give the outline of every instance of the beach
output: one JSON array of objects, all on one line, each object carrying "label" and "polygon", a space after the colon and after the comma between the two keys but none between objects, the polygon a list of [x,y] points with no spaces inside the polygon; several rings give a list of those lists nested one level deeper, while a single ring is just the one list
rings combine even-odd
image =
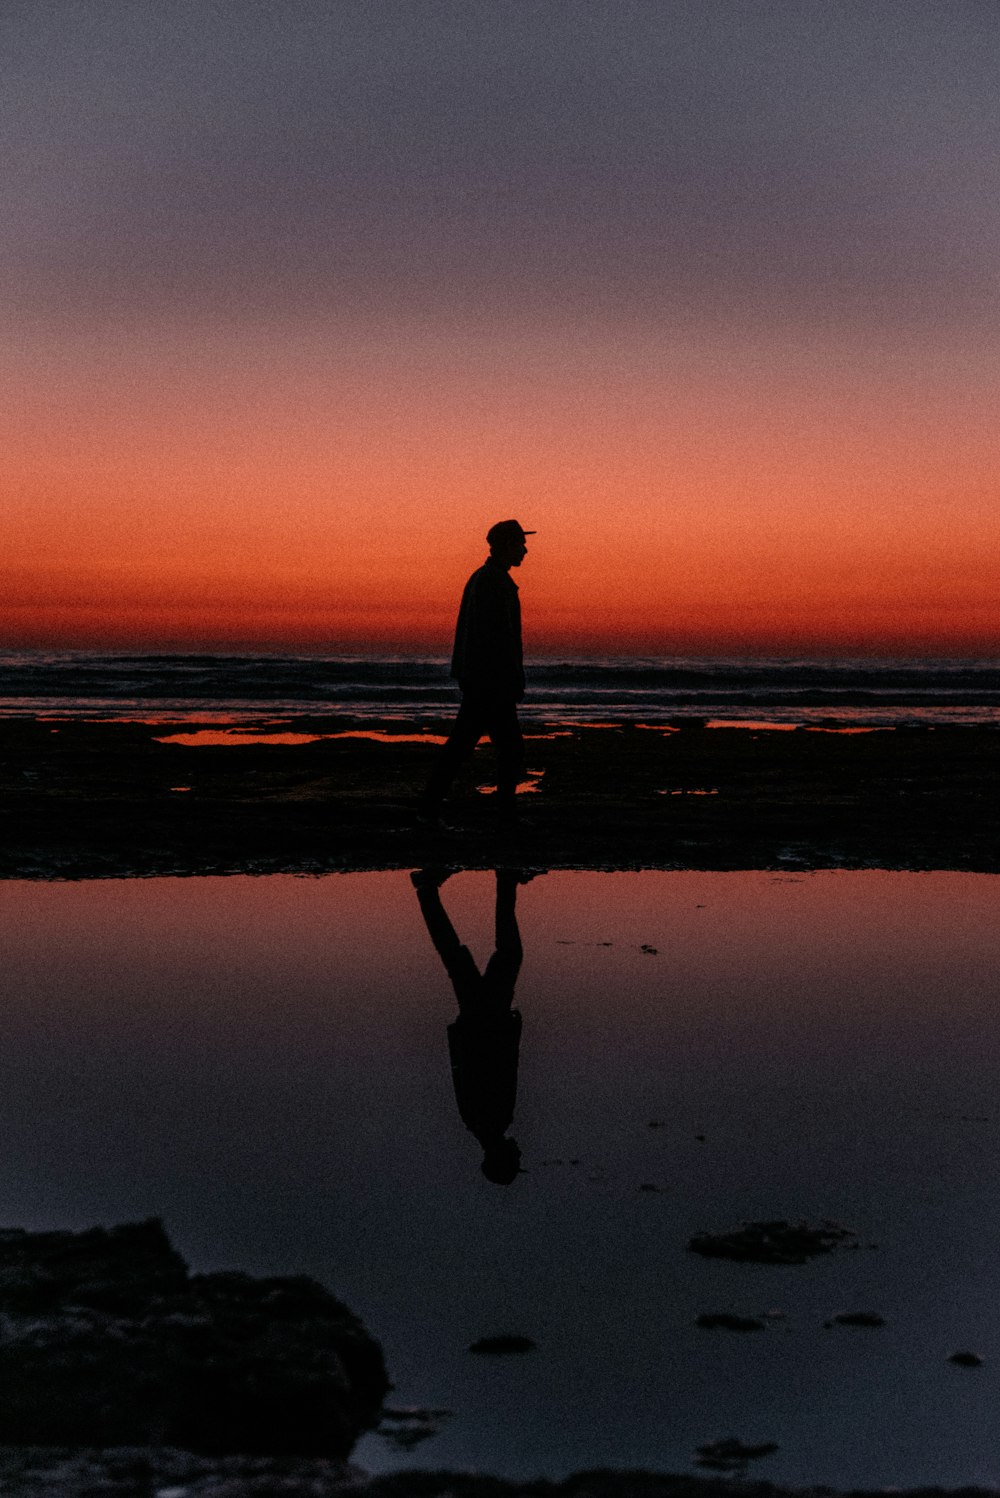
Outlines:
[{"label": "beach", "polygon": [[165,873],[286,872],[413,867],[429,862],[480,868],[500,861],[558,868],[769,868],[793,864],[814,867],[1000,870],[1000,730],[990,725],[864,727],[738,722],[722,727],[687,717],[673,722],[586,724],[536,719],[525,725],[528,770],[517,827],[498,825],[490,803],[491,750],[481,745],[450,800],[444,830],[420,826],[415,805],[450,718],[328,712],[281,718],[264,714],[226,725],[215,714],[157,715],[156,721],[92,721],[54,715],[0,719],[0,874],[5,877],[70,878]]},{"label": "beach", "polygon": [[0,1498],[686,1498],[1000,1494],[1000,648],[996,625],[996,274],[1000,10],[987,4],[588,0],[582,4],[37,0],[3,7],[5,218],[4,591],[0,655]]},{"label": "beach", "polygon": [[[394,1403],[342,1466],[274,1457],[0,1449],[0,1473],[14,1490],[138,1492],[138,1480],[186,1493],[337,1491],[534,1493],[539,1476],[572,1492],[712,1495],[735,1475],[791,1488],[997,1484],[988,1429],[1000,1335],[993,1296],[996,1184],[995,874],[1000,873],[1000,728],[986,722],[857,722],[857,716],[717,715],[526,713],[526,772],[514,822],[496,817],[489,745],[462,771],[440,827],[420,822],[418,798],[452,716],[434,705],[275,710],[272,704],[144,702],[25,711],[0,719],[0,839],[8,1040],[1,1124],[8,1147],[7,1219],[38,1232],[161,1218],[193,1271],[307,1275],[342,1296],[384,1350]],[[487,1181],[449,1080],[447,1029],[457,1013],[441,919],[485,970],[504,887],[524,951],[514,1001],[524,1018],[513,1122],[522,1171],[509,1188]],[[746,1222],[834,1235],[815,1263],[702,1257],[693,1244],[737,1239]],[[491,1336],[523,1355],[470,1358]]]}]

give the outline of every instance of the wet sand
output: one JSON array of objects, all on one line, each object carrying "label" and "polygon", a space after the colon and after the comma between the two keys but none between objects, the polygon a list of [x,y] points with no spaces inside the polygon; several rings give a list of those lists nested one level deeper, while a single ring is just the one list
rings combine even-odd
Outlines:
[{"label": "wet sand", "polygon": [[220,733],[218,723],[79,722],[48,719],[0,721],[0,876],[45,878],[178,873],[310,871],[404,867],[436,861],[471,868],[506,861],[556,868],[760,868],[790,866],[1000,871],[1000,731],[978,727],[905,728],[865,731],[715,727],[689,722],[679,727],[531,725],[527,745],[533,790],[522,797],[524,814],[517,828],[497,826],[490,798],[477,789],[491,779],[491,751],[484,745],[456,787],[445,830],[420,826],[413,809],[447,721],[429,724],[421,734],[403,720],[358,720],[339,715],[265,721]]}]

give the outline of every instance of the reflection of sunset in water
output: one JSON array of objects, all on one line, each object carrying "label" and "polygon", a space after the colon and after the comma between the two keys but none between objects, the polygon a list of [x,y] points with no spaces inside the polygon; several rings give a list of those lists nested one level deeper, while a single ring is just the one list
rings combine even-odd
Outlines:
[{"label": "reflection of sunset in water", "polygon": [[[401,1403],[438,1402],[461,1413],[406,1463],[531,1475],[611,1464],[684,1471],[693,1447],[731,1425],[781,1441],[768,1475],[777,1482],[863,1487],[975,1481],[993,1459],[993,1384],[965,1379],[945,1359],[953,1346],[992,1347],[1000,1336],[994,1244],[1000,1231],[1000,1121],[995,1100],[1000,1053],[998,878],[954,873],[538,872],[516,894],[523,959],[515,1000],[523,1016],[515,1130],[525,1172],[501,1191],[483,1178],[454,1104],[447,1033],[456,1003],[406,870],[363,874],[6,884],[0,919],[5,966],[3,1087],[0,1091],[7,1221],[34,1227],[77,1227],[160,1214],[193,1267],[313,1273],[346,1299],[382,1341]],[[713,1265],[685,1252],[691,1235],[761,1219],[840,1220],[880,1248],[789,1271]],[[448,915],[480,970],[494,950],[495,873],[453,872],[444,889]],[[528,1335],[540,1345],[529,1383],[511,1379],[497,1417],[495,1369],[477,1375],[463,1349],[500,1328]],[[694,1324],[704,1311],[756,1312],[776,1304],[786,1318],[754,1339],[705,1333]],[[822,1329],[836,1308],[877,1310],[888,1324],[864,1344]],[[396,1459],[373,1440],[356,1457],[379,1470]]]},{"label": "reflection of sunset in water", "polygon": [[328,740],[347,739],[360,739],[383,743],[444,744],[445,736],[427,733],[415,734],[392,733],[381,730],[345,730],[328,733],[302,733],[287,731],[253,733],[236,729],[202,729],[191,732],[178,733],[157,737],[154,742],[192,747],[212,747],[256,745],[292,746]]},{"label": "reflection of sunset in water", "polygon": [[[541,782],[545,772],[541,770],[533,771],[527,770],[528,778],[516,784],[516,794],[525,794],[542,791]],[[487,796],[496,794],[496,786],[484,784],[476,787],[478,794]]]}]

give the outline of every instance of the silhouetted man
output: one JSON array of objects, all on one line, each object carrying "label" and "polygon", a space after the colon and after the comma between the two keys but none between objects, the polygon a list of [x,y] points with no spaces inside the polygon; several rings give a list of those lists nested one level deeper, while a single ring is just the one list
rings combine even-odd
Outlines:
[{"label": "silhouetted man", "polygon": [[515,912],[517,885],[532,877],[514,870],[496,870],[495,950],[481,974],[468,948],[462,945],[441,902],[439,890],[450,870],[415,870],[411,875],[428,931],[449,975],[459,1007],[459,1016],[448,1028],[448,1043],[454,1091],[461,1119],[483,1148],[482,1173],[495,1184],[510,1184],[520,1171],[520,1150],[515,1140],[508,1137],[516,1101],[521,1015],[512,1005],[523,953]]},{"label": "silhouetted man", "polygon": [[523,769],[524,747],[516,709],[525,692],[518,590],[509,569],[520,566],[527,552],[526,532],[516,519],[493,524],[486,537],[491,551],[485,563],[467,580],[457,621],[451,672],[462,692],[462,701],[452,732],[440,752],[429,779],[421,806],[424,815],[435,820],[463,761],[471,755],[481,738],[488,734],[497,756],[497,809],[503,814],[513,814],[517,784]]}]

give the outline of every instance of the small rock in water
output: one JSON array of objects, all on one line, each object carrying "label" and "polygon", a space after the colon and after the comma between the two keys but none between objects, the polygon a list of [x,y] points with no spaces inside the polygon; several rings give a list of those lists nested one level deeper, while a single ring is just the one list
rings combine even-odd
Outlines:
[{"label": "small rock in water", "polygon": [[886,1324],[885,1319],[877,1313],[859,1311],[836,1313],[832,1319],[834,1323],[847,1326],[872,1327],[881,1327]]},{"label": "small rock in water", "polygon": [[641,944],[640,949],[643,953],[650,955],[658,955],[658,950],[656,947],[649,944]]},{"label": "small rock in water", "polygon": [[982,1366],[984,1359],[981,1355],[967,1350],[960,1350],[949,1355],[948,1361],[958,1366],[971,1368]]},{"label": "small rock in water", "polygon": [[518,1335],[499,1335],[480,1339],[467,1349],[470,1353],[500,1356],[520,1354],[535,1350],[537,1344],[529,1338]]},{"label": "small rock in water", "polygon": [[715,1471],[736,1473],[744,1471],[748,1462],[775,1453],[779,1448],[775,1442],[767,1442],[754,1445],[746,1444],[735,1437],[703,1444],[696,1449],[695,1465]]},{"label": "small rock in water", "polygon": [[741,1228],[722,1234],[701,1233],[690,1238],[688,1249],[706,1257],[724,1258],[737,1261],[776,1264],[803,1264],[813,1257],[831,1252],[838,1247],[856,1247],[856,1237],[852,1231],[826,1219],[814,1227],[803,1221],[795,1224],[782,1220],[745,1223]]},{"label": "small rock in water", "polygon": [[721,1329],[739,1332],[746,1332],[764,1329],[764,1322],[758,1318],[741,1316],[728,1313],[705,1313],[697,1316],[696,1325],[701,1328],[710,1329]]}]

